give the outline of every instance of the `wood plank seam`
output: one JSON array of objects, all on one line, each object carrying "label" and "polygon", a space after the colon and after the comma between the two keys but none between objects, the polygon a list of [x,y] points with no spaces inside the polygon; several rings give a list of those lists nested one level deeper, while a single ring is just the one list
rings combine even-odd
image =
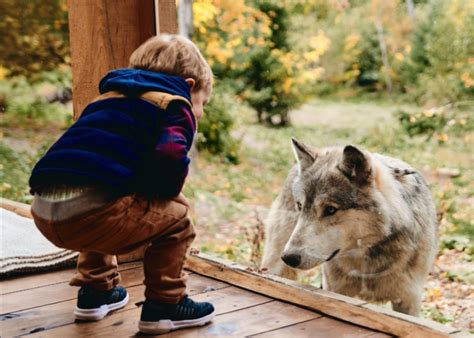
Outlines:
[{"label": "wood plank seam", "polygon": [[277,300],[273,299],[269,299],[271,300],[266,301],[256,304],[244,307],[238,309],[228,310],[230,311],[225,311],[216,315],[216,317],[219,316],[226,314],[228,314],[239,311],[246,310],[250,309],[254,307],[266,304],[273,302],[277,302]]},{"label": "wood plank seam", "polygon": [[317,320],[324,317],[321,313],[319,317],[313,318],[296,323],[290,324],[277,328],[272,329],[265,331],[260,332],[249,336],[247,337],[254,337],[261,334],[266,333],[277,331],[279,330],[293,326],[297,324],[300,324],[308,322],[315,320]]}]

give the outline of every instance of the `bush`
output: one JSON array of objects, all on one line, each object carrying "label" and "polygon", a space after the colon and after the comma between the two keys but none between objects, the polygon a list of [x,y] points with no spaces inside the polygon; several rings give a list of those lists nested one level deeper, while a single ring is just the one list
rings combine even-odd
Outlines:
[{"label": "bush", "polygon": [[271,34],[267,36],[265,45],[252,53],[247,67],[238,75],[241,85],[238,91],[242,97],[257,113],[258,121],[274,126],[285,126],[289,124],[289,113],[290,109],[299,107],[307,98],[304,89],[309,87],[307,81],[301,77],[304,60],[290,49],[287,34],[289,28],[288,13],[285,8],[270,1],[257,1],[256,5],[259,11],[266,14],[270,21]]},{"label": "bush", "polygon": [[34,122],[35,126],[53,122],[62,126],[71,122],[71,114],[66,106],[58,103],[53,103],[49,101],[62,101],[57,98],[58,93],[62,93],[70,87],[70,75],[69,71],[58,71],[52,72],[37,74],[38,78],[42,80],[32,85],[26,78],[21,76],[3,80],[0,80],[0,111],[4,114],[3,119],[6,124],[16,125]]},{"label": "bush", "polygon": [[284,65],[278,57],[281,53],[279,50],[272,50],[269,48],[265,48],[253,55],[250,61],[250,66],[245,75],[243,89],[241,94],[244,99],[250,106],[256,110],[259,123],[264,122],[273,126],[277,125],[284,126],[289,123],[289,112],[291,108],[298,107],[303,101],[304,97],[302,93],[298,93],[285,84],[291,80],[290,70]]},{"label": "bush", "polygon": [[29,174],[35,161],[31,157],[24,153],[18,153],[1,143],[0,144],[0,183],[0,195],[1,197],[23,202],[30,202],[31,198],[29,191],[28,184]]},{"label": "bush", "polygon": [[206,150],[213,154],[221,154],[228,162],[236,164],[239,162],[238,149],[238,142],[232,137],[231,132],[234,123],[234,119],[231,113],[235,110],[237,98],[218,87],[214,89],[214,93],[209,103],[205,108],[203,116],[198,125],[198,129],[197,146],[199,150]]},{"label": "bush", "polygon": [[0,44],[2,48],[0,55],[0,64],[9,76],[26,75],[31,80],[36,80],[36,74],[46,70],[53,70],[62,65],[70,64],[69,49],[69,39],[66,0],[51,0],[47,1],[31,0],[1,0],[0,5]]},{"label": "bush", "polygon": [[446,143],[449,139],[449,134],[456,135],[463,135],[474,130],[474,120],[471,114],[467,111],[462,110],[456,107],[450,105],[437,108],[433,108],[422,112],[410,113],[403,111],[398,112],[397,116],[405,132],[411,137],[422,135],[426,135],[429,140],[435,135],[440,143]]}]

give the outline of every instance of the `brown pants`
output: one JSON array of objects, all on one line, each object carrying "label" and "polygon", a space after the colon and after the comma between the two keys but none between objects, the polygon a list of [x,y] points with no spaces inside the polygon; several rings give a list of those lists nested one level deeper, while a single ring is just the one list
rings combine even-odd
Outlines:
[{"label": "brown pants", "polygon": [[[36,196],[33,204],[32,213],[37,226],[44,236],[57,246],[73,250],[80,251],[77,267],[78,271],[69,285],[80,286],[89,285],[100,290],[108,290],[119,283],[120,275],[117,271],[117,260],[115,255],[129,252],[149,243],[144,256],[145,298],[170,303],[178,303],[185,294],[186,284],[186,276],[182,269],[188,248],[195,236],[193,225],[188,213],[187,201],[181,196],[172,200],[158,200],[148,201],[138,195],[130,195],[115,200],[88,212],[65,219],[54,217],[46,217],[41,211],[46,208],[50,214],[54,214],[54,207],[48,206],[48,202],[42,201]],[[68,203],[73,205],[75,201],[53,202],[52,205],[62,205],[62,214],[71,207],[63,204]],[[78,207],[83,204],[76,201]]]}]

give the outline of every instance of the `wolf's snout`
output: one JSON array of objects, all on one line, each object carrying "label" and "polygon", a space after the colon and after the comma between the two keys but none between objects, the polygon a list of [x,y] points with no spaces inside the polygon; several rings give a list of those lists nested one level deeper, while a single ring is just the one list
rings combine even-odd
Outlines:
[{"label": "wolf's snout", "polygon": [[300,265],[301,261],[301,255],[297,254],[284,254],[281,258],[286,264],[292,267],[296,267]]}]

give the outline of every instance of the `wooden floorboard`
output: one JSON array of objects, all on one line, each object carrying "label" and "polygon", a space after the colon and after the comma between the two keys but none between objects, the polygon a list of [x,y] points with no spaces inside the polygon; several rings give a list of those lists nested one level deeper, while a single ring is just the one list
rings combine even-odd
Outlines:
[{"label": "wooden floorboard", "polygon": [[276,301],[272,301],[267,303],[217,316],[209,325],[199,328],[176,331],[166,335],[166,337],[201,337],[224,336],[247,336],[294,324],[321,316],[320,314],[300,308],[291,304]]},{"label": "wooden floorboard", "polygon": [[[57,284],[47,285],[37,288],[33,288],[17,292],[2,295],[1,314],[23,310],[54,303],[70,300],[76,298],[77,294],[77,288],[71,287],[68,282],[63,282]],[[141,284],[143,281],[143,269],[139,268],[124,270],[121,274],[123,279],[123,285],[128,287]]]},{"label": "wooden floorboard", "polygon": [[[69,287],[74,293],[73,299],[64,300],[51,304],[48,298],[46,304],[32,308],[9,313],[1,316],[0,329],[2,336],[8,337],[27,334],[37,332],[44,332],[50,329],[61,326],[74,323],[74,318],[72,312],[76,303],[76,298],[77,288]],[[188,293],[191,295],[200,294],[207,290],[217,290],[228,287],[228,284],[209,278],[191,273],[188,280]],[[138,285],[127,287],[130,297],[130,301],[126,308],[119,311],[124,311],[137,308],[135,303],[144,299],[144,291],[145,287],[140,281]],[[125,281],[124,285],[135,282],[133,280]],[[22,292],[16,293],[16,295],[21,296]],[[41,288],[36,291],[41,293]]]},{"label": "wooden floorboard", "polygon": [[[137,335],[138,331],[138,325],[141,309],[133,306],[128,310],[115,313],[98,322],[88,323],[73,323],[56,328],[45,332],[39,332],[32,336],[82,337],[87,336],[107,337],[110,336],[116,336],[120,337]],[[192,296],[195,301],[208,301],[214,304],[218,314],[222,314],[236,311],[248,308],[252,306],[272,302],[270,298],[256,294],[234,287],[228,287],[217,290],[205,292]]]},{"label": "wooden floorboard", "polygon": [[[25,335],[48,337],[75,337],[94,336],[98,337],[115,336],[133,336],[138,334],[138,324],[141,308],[135,304],[144,299],[143,270],[140,263],[122,264],[122,285],[127,286],[131,300],[126,307],[98,322],[76,323],[72,313],[76,301],[77,289],[68,285],[71,269],[64,271],[18,278],[16,286],[7,285],[8,289],[2,296],[0,330],[2,337]],[[387,337],[386,335],[323,316],[318,313],[259,294],[233,286],[221,281],[193,273],[188,278],[188,292],[196,301],[209,301],[215,305],[218,314],[212,323],[204,327],[182,330],[165,335],[164,337],[203,337],[221,335],[247,336],[252,335],[283,337],[294,336],[321,337],[341,336],[354,337]],[[12,284],[12,280],[7,284]]]},{"label": "wooden floorboard", "polygon": [[315,319],[273,330],[252,336],[253,337],[269,338],[272,337],[301,337],[316,338],[339,337],[349,338],[364,337],[378,338],[387,337],[392,337],[382,333],[375,332],[371,330],[333,319],[329,317],[320,317]]},{"label": "wooden floorboard", "polygon": [[[6,294],[43,286],[61,283],[68,282],[74,274],[76,270],[74,267],[70,269],[65,269],[51,272],[44,274],[37,274],[15,277],[0,281],[0,294]],[[119,271],[122,271],[135,268],[142,266],[142,262],[132,262],[119,265]]]}]

